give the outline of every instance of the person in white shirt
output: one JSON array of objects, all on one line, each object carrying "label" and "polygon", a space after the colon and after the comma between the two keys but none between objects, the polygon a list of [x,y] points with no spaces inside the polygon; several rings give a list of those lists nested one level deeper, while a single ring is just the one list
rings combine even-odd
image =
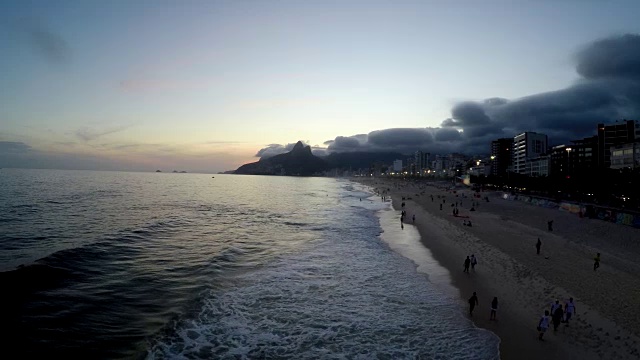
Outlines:
[{"label": "person in white shirt", "polygon": [[576,310],[575,303],[573,302],[573,298],[570,298],[568,302],[565,305],[565,320],[566,326],[569,326],[569,321]]},{"label": "person in white shirt", "polygon": [[541,317],[537,328],[539,332],[539,340],[543,341],[543,337],[550,324],[549,311],[545,311],[544,315]]}]

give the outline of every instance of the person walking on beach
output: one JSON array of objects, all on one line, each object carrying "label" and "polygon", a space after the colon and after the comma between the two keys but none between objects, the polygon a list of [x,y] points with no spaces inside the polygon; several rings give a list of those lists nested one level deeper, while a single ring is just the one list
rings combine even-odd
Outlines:
[{"label": "person walking on beach", "polygon": [[467,256],[464,262],[464,268],[463,272],[469,273],[469,268],[471,261],[469,256]]},{"label": "person walking on beach", "polygon": [[490,319],[488,320],[496,320],[496,314],[498,307],[498,300],[495,296],[491,303]]},{"label": "person walking on beach", "polygon": [[562,309],[562,305],[556,307],[554,311],[551,314],[551,320],[553,323],[553,331],[555,332],[562,321],[562,316],[564,315],[564,311]]},{"label": "person walking on beach", "polygon": [[594,264],[593,269],[595,272],[598,267],[599,269],[600,264],[600,253],[597,253],[596,257],[594,257]]},{"label": "person walking on beach", "polygon": [[553,220],[549,220],[548,223],[548,231],[553,231]]},{"label": "person walking on beach", "polygon": [[440,210],[442,210],[442,204],[440,204]]},{"label": "person walking on beach", "polygon": [[479,304],[476,292],[473,292],[473,295],[468,299],[469,305],[469,315],[472,316],[473,311],[475,307],[475,306]]},{"label": "person walking on beach", "polygon": [[477,264],[477,260],[475,256],[473,254],[470,256],[470,260],[471,267],[475,272],[475,265]]},{"label": "person walking on beach", "polygon": [[574,313],[575,313],[576,309],[575,305],[573,301],[573,300],[572,296],[567,303],[565,305],[565,320],[566,326],[569,326],[569,321]]},{"label": "person walking on beach", "polygon": [[555,300],[555,303],[552,303],[550,310],[551,317],[552,316],[554,316],[555,312],[558,308],[562,308],[562,306],[559,302],[559,300]]},{"label": "person walking on beach", "polygon": [[544,334],[548,328],[550,323],[549,315],[549,311],[545,311],[544,315],[540,318],[537,329],[539,333],[539,340],[543,342],[543,338]]},{"label": "person walking on beach", "polygon": [[415,224],[415,218],[416,218],[415,214],[413,214],[412,219],[412,223]]},{"label": "person walking on beach", "polygon": [[558,306],[554,311],[552,314],[552,320],[554,329],[554,333],[555,332],[562,321],[562,320],[564,313],[562,306]]},{"label": "person walking on beach", "polygon": [[540,251],[542,243],[539,237],[537,240],[536,246],[537,254],[538,256],[540,253]]}]

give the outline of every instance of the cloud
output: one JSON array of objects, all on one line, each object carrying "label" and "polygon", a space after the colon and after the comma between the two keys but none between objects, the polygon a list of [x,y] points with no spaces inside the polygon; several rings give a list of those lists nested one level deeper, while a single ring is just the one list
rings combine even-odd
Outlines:
[{"label": "cloud", "polygon": [[[291,151],[297,142],[293,143],[289,143],[285,145],[277,144],[271,144],[259,150],[255,155],[255,157],[260,157],[261,159],[265,159],[277,155]],[[328,154],[327,149],[319,146],[310,146],[313,154],[317,156],[324,156]],[[308,141],[302,141],[304,145],[308,145]]]},{"label": "cloud", "polygon": [[255,157],[267,158],[284,153],[288,152],[292,150],[296,143],[290,143],[285,145],[275,144],[270,144],[266,147],[261,149],[256,153]]},{"label": "cloud", "polygon": [[370,133],[350,136],[339,136],[324,143],[328,152],[371,151],[392,151],[409,154],[419,150],[440,154],[455,152],[470,154],[489,153],[491,141],[501,137],[511,137],[526,130],[548,134],[550,145],[560,144],[595,135],[597,123],[608,123],[625,118],[633,118],[640,114],[640,34],[627,34],[596,40],[582,47],[574,56],[576,71],[581,77],[574,83],[562,89],[549,91],[513,99],[490,97],[482,101],[465,101],[455,104],[451,110],[451,117],[444,120],[439,128],[394,128],[374,131]]},{"label": "cloud", "polygon": [[462,140],[462,136],[460,132],[458,130],[449,128],[439,128],[441,129],[436,129],[434,139],[437,142],[457,141],[461,141]]},{"label": "cloud", "polygon": [[103,130],[98,130],[92,129],[85,127],[79,129],[75,132],[75,136],[82,140],[86,142],[94,140],[106,135],[122,131],[128,128],[127,126],[121,126],[117,127]]},{"label": "cloud", "polygon": [[0,141],[0,153],[14,153],[12,154],[21,153],[26,153],[30,151],[32,147],[22,142],[20,142]]},{"label": "cloud", "polygon": [[589,79],[631,77],[637,79],[640,77],[640,36],[633,34],[626,34],[621,36],[612,37],[596,41],[590,44],[579,51],[576,56],[577,64],[577,72],[583,77]]},{"label": "cloud", "polygon": [[28,43],[31,44],[36,53],[43,57],[48,63],[58,65],[68,63],[72,56],[71,48],[65,39],[42,22],[36,19],[23,20],[21,26],[22,30],[26,33]]}]

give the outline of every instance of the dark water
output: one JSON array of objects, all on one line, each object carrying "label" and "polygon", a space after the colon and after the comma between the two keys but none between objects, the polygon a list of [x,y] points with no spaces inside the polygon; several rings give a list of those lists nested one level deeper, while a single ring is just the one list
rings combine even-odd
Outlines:
[{"label": "dark water", "polygon": [[388,204],[358,200],[370,195],[353,183],[333,179],[215,175],[105,172],[1,169],[0,174],[0,278],[5,349],[19,349],[20,357],[110,358],[390,358],[496,359],[498,340],[493,334],[473,327],[461,314],[454,300],[436,290],[423,274],[418,274],[413,263],[391,250],[381,239],[380,212],[389,211]]}]

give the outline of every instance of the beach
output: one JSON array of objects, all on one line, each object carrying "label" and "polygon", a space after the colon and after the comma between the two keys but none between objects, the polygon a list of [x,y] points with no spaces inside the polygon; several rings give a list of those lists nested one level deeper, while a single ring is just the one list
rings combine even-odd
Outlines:
[{"label": "beach", "polygon": [[[476,291],[480,301],[471,319],[479,327],[492,331],[501,338],[500,350],[502,359],[637,359],[640,355],[640,285],[640,265],[637,261],[640,251],[640,231],[632,227],[586,218],[568,212],[502,199],[502,192],[480,192],[481,198],[474,198],[470,188],[458,187],[455,192],[449,189],[450,183],[404,181],[399,179],[357,178],[355,180],[389,196],[398,215],[398,227],[400,227],[400,210],[406,210],[405,226],[417,226],[422,241],[439,263],[450,271],[452,284],[459,290],[461,311],[468,312],[467,299]],[[552,325],[544,336],[544,341],[539,341],[536,327],[541,316],[556,299],[563,305],[571,296],[576,304],[576,313],[567,327],[563,322],[555,332]],[[472,253],[478,258],[478,265],[468,273],[463,272],[463,260]],[[499,301],[497,320],[489,320],[490,304],[495,295]],[[600,252],[602,260],[599,269],[593,270],[593,257]],[[535,246],[538,238],[542,240],[541,253],[537,255]],[[457,203],[459,214],[454,217],[452,204]],[[546,223],[553,219],[553,231],[548,230]],[[472,221],[472,227],[462,225],[466,221]],[[472,201],[476,203],[475,211],[471,211]],[[417,219],[412,225],[412,215]]]}]

